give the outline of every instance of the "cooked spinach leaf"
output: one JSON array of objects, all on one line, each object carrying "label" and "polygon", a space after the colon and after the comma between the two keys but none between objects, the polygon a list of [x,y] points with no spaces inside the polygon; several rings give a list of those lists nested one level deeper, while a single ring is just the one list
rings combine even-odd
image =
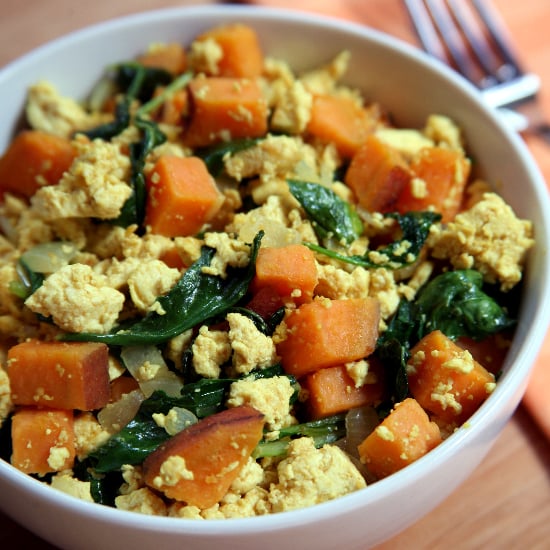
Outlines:
[{"label": "cooked spinach leaf", "polygon": [[135,224],[141,227],[144,221],[146,200],[147,196],[146,191],[144,169],[146,157],[153,149],[166,141],[166,137],[156,123],[139,117],[135,117],[134,122],[135,126],[142,131],[142,137],[140,141],[131,143],[129,147],[131,166],[131,177],[130,184],[132,189],[132,193],[123,206],[117,219],[113,221],[113,224],[125,227]]},{"label": "cooked spinach leaf", "polygon": [[156,67],[146,67],[138,62],[132,61],[117,65],[114,79],[121,92],[130,97],[138,100],[143,103],[151,99],[157,87],[163,87],[169,85],[173,79],[173,75],[164,69]]},{"label": "cooked spinach leaf", "polygon": [[254,458],[273,457],[280,457],[286,455],[290,441],[295,438],[304,436],[312,438],[317,449],[328,443],[332,443],[345,436],[345,414],[339,414],[322,419],[294,425],[283,428],[279,431],[279,437],[275,440],[262,440],[257,446],[252,455]]},{"label": "cooked spinach leaf", "polygon": [[318,237],[322,240],[333,238],[340,242],[349,244],[359,237],[363,231],[363,223],[350,203],[342,199],[333,191],[329,188],[319,184],[295,180],[288,180],[287,183],[292,194],[298,201],[307,214]]},{"label": "cooked spinach leaf", "polygon": [[398,223],[402,233],[401,238],[377,250],[369,250],[363,255],[347,255],[310,243],[303,243],[314,251],[343,262],[368,268],[378,268],[397,269],[414,263],[417,259],[428,236],[430,227],[441,219],[440,214],[429,212],[409,212],[405,214],[388,213],[384,216],[394,218]]},{"label": "cooked spinach leaf", "polygon": [[203,267],[209,266],[215,252],[213,248],[203,247],[201,256],[183,275],[173,288],[166,294],[157,299],[164,313],[160,315],[154,311],[139,320],[132,320],[117,327],[107,334],[87,333],[68,333],[59,338],[70,341],[88,341],[103,342],[113,345],[127,345],[156,344],[164,342],[181,333],[223,313],[236,304],[244,296],[255,273],[255,263],[263,232],[259,232],[252,243],[249,263],[246,267],[229,270],[226,278],[203,273]]}]

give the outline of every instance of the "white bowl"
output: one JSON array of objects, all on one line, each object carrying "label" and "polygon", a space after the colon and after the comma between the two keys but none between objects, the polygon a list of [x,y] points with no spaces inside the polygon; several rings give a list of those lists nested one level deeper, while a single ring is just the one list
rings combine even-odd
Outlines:
[{"label": "white bowl", "polygon": [[39,483],[0,460],[0,507],[14,519],[59,547],[74,549],[149,548],[206,548],[277,549],[298,545],[303,549],[368,548],[397,534],[439,504],[478,466],[521,400],[531,368],[546,331],[550,313],[550,263],[547,251],[550,242],[549,207],[545,183],[522,141],[508,130],[481,102],[476,92],[448,69],[401,42],[361,26],[288,11],[228,6],[172,9],[134,15],[82,30],[45,45],[0,71],[0,104],[2,108],[0,151],[6,148],[20,119],[27,87],[42,77],[52,81],[65,96],[84,97],[109,63],[132,58],[151,42],[176,40],[187,43],[199,32],[222,22],[238,21],[250,24],[258,30],[266,53],[291,61],[296,69],[315,67],[345,48],[353,54],[347,82],[362,89],[367,97],[380,100],[393,114],[399,125],[421,126],[428,114],[437,112],[449,115],[461,125],[478,169],[492,181],[519,216],[533,220],[537,242],[529,260],[519,324],[498,388],[467,425],[422,459],[403,470],[360,491],[331,502],[302,510],[246,519],[202,521],[145,516],[80,501]]}]

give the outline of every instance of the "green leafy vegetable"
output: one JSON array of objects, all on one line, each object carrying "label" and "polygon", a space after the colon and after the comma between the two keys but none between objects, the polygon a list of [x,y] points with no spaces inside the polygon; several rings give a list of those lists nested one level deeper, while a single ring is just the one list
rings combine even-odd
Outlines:
[{"label": "green leafy vegetable", "polygon": [[134,320],[119,326],[109,333],[104,334],[88,333],[71,333],[63,335],[62,339],[72,341],[88,341],[103,342],[113,345],[127,345],[156,344],[164,342],[181,333],[223,313],[233,306],[244,296],[255,273],[255,263],[263,232],[259,232],[251,246],[250,260],[248,266],[231,270],[226,278],[203,273],[203,267],[209,266],[215,253],[214,249],[203,247],[201,256],[184,274],[172,289],[165,295],[157,299],[164,313],[163,315],[153,312],[138,320]]},{"label": "green leafy vegetable", "polygon": [[146,196],[145,176],[143,172],[147,155],[151,152],[151,150],[165,142],[166,137],[156,124],[151,121],[136,117],[134,121],[135,126],[141,130],[143,136],[141,140],[130,144],[131,176],[131,181],[132,193],[123,206],[120,214],[114,222],[117,225],[124,227],[134,224],[142,226],[145,215]]},{"label": "green leafy vegetable", "polygon": [[339,414],[322,419],[295,425],[283,428],[279,431],[279,437],[275,440],[262,440],[257,446],[253,454],[253,458],[274,457],[280,457],[286,455],[289,443],[292,439],[303,436],[310,437],[314,440],[314,444],[318,448],[328,443],[332,443],[345,436],[345,414]]},{"label": "green leafy vegetable", "polygon": [[312,222],[315,231],[319,238],[323,240],[334,238],[339,242],[344,242],[349,244],[358,238],[363,233],[363,223],[350,203],[343,200],[331,189],[319,184],[294,180],[288,180],[289,189],[304,209]]},{"label": "green leafy vegetable", "polygon": [[363,255],[353,255],[349,256],[311,243],[303,243],[314,251],[347,263],[368,268],[380,268],[397,269],[414,263],[417,259],[427,238],[431,226],[440,220],[440,214],[429,212],[409,212],[403,215],[392,213],[385,215],[395,219],[398,223],[402,232],[401,238],[375,251],[369,250]]}]

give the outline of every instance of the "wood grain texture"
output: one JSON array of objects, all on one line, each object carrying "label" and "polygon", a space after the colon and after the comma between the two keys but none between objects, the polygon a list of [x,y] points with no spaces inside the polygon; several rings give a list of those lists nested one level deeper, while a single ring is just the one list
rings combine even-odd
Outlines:
[{"label": "wood grain texture", "polygon": [[[471,550],[480,548],[542,550],[550,546],[550,444],[522,405],[510,421],[486,458],[470,478],[444,502],[423,519],[393,539],[380,546],[376,550],[403,550],[412,548],[416,550]],[[157,0],[153,3],[147,0],[95,0],[91,2],[74,2],[70,0],[3,0],[0,4],[1,66],[48,40],[90,24],[146,9],[212,3],[208,1]],[[545,0],[493,0],[507,25],[526,68],[540,75],[542,82],[540,97],[543,109],[550,119],[550,41],[547,34],[550,24],[550,3]],[[358,21],[417,45],[417,40],[400,0],[256,0],[258,4],[275,5],[314,11]],[[53,549],[51,545],[38,538],[0,513],[0,548]],[[550,182],[550,147],[535,138],[528,138],[527,142],[546,179]],[[539,357],[536,369],[546,368],[550,361],[550,339],[548,339]]]}]

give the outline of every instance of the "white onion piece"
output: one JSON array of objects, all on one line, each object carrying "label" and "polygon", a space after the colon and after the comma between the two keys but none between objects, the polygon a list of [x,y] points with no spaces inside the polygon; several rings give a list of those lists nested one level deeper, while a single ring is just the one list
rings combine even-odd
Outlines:
[{"label": "white onion piece", "polygon": [[198,418],[190,410],[179,407],[173,407],[166,416],[164,422],[164,428],[169,435],[175,435],[191,425],[198,422]]},{"label": "white onion piece", "polygon": [[7,216],[4,215],[0,215],[0,229],[6,238],[12,243],[17,243],[17,233],[13,225]]},{"label": "white onion piece", "polygon": [[150,345],[134,346],[125,347],[121,353],[121,358],[126,368],[136,380],[145,396],[149,397],[153,392],[158,390],[163,391],[169,396],[176,397],[180,395],[183,384],[180,378],[168,368],[160,351],[156,346]]},{"label": "white onion piece", "polygon": [[35,272],[48,274],[56,271],[70,262],[74,258],[78,251],[77,247],[73,243],[60,241],[56,241],[38,244],[22,254],[21,259],[29,269]]},{"label": "white onion piece", "polygon": [[122,395],[120,399],[113,403],[106,405],[98,414],[98,420],[102,428],[112,433],[117,433],[123,428],[134,418],[137,413],[139,408],[145,397],[140,390],[134,390]]},{"label": "white onion piece", "polygon": [[367,406],[353,409],[347,412],[345,420],[346,428],[345,450],[350,456],[358,457],[358,453],[357,448],[363,441],[379,424],[380,420],[374,407]]}]

